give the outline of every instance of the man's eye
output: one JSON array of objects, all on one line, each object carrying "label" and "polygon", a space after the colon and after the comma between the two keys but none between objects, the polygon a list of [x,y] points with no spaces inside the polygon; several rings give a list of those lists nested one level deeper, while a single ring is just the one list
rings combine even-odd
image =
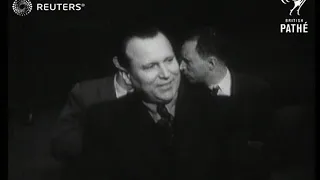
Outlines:
[{"label": "man's eye", "polygon": [[154,64],[150,64],[142,67],[144,68],[142,69],[150,69],[154,67],[156,65]]},{"label": "man's eye", "polygon": [[165,62],[170,62],[170,63],[175,59],[173,58],[168,58],[170,59],[166,59]]}]

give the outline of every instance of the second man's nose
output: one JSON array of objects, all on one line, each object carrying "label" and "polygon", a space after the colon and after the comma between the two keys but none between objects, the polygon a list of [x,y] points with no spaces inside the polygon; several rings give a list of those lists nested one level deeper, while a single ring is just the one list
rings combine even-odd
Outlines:
[{"label": "second man's nose", "polygon": [[185,68],[185,64],[184,61],[181,61],[180,65],[180,69],[182,72]]}]

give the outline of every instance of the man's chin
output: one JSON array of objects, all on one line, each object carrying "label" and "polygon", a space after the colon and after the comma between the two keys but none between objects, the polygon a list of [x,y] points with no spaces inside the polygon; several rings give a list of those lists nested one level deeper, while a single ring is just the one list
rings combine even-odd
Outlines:
[{"label": "man's chin", "polygon": [[159,103],[165,103],[165,104],[170,102],[174,99],[175,95],[175,93],[171,92],[167,92],[169,93],[162,94],[162,95],[157,97],[158,104]]},{"label": "man's chin", "polygon": [[171,97],[159,97],[158,100],[159,103],[166,103],[164,104],[171,102],[173,98],[173,96],[169,96]]}]

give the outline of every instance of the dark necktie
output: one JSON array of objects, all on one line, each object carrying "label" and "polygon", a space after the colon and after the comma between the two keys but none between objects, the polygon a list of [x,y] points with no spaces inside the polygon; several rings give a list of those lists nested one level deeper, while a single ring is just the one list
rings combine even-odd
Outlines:
[{"label": "dark necktie", "polygon": [[173,121],[173,117],[168,111],[166,107],[162,104],[157,106],[157,111],[161,118],[157,123],[158,126],[162,133],[161,136],[163,136],[163,138],[165,142],[167,145],[171,145],[173,136],[173,129],[172,125]]}]

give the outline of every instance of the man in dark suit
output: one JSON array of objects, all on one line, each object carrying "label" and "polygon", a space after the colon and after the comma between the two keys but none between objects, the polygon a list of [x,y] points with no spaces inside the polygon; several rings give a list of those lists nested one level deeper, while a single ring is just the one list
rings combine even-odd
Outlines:
[{"label": "man in dark suit", "polygon": [[246,132],[236,133],[244,130],[242,121],[233,121],[234,118],[242,118],[228,106],[221,106],[219,101],[208,101],[207,95],[200,96],[190,89],[184,88],[184,82],[181,78],[178,64],[169,41],[164,34],[157,29],[146,29],[142,31],[130,31],[129,35],[125,36],[121,46],[121,51],[116,59],[125,81],[134,88],[135,92],[119,100],[100,103],[89,108],[86,112],[84,123],[82,152],[77,161],[77,165],[74,175],[68,178],[97,179],[184,179],[188,178],[197,179],[251,179],[246,173],[251,171],[246,168],[247,146]]},{"label": "man in dark suit", "polygon": [[[211,95],[229,97],[246,111],[261,110],[266,111],[270,105],[270,88],[269,84],[260,78],[241,73],[236,72],[226,64],[226,53],[228,53],[228,48],[224,42],[222,37],[212,28],[207,28],[197,29],[187,34],[181,48],[181,58],[180,69],[192,85],[193,84],[197,84],[206,88]],[[262,124],[262,121],[258,122]]]},{"label": "man in dark suit", "polygon": [[[270,98],[271,96],[269,84],[259,78],[245,74],[235,72],[235,71],[226,65],[226,54],[229,50],[222,38],[213,28],[203,28],[191,32],[185,38],[181,50],[181,61],[180,68],[191,84],[197,84],[205,89],[213,96],[219,96],[219,98],[229,102],[228,105],[232,105],[245,114],[247,118],[247,131],[250,132],[250,137],[248,140],[248,144],[252,149],[252,161],[261,161],[261,164],[265,164],[262,160],[264,156],[261,149],[264,144],[270,141],[267,133],[270,129],[272,124],[271,117],[272,111]],[[260,168],[262,171],[264,168]]]},{"label": "man in dark suit", "polygon": [[[309,107],[299,105],[292,106],[287,104],[283,107],[285,101],[281,101],[285,96],[280,93],[278,89],[272,90],[268,84],[259,78],[236,72],[226,65],[226,55],[229,49],[224,43],[222,37],[212,29],[206,28],[199,31],[192,32],[184,41],[181,51],[182,61],[180,67],[183,72],[191,83],[199,84],[210,91],[211,95],[215,96],[228,97],[223,101],[232,101],[231,103],[246,114],[248,118],[248,130],[251,134],[248,144],[251,148],[252,157],[253,162],[261,162],[262,166],[255,166],[260,168],[255,170],[261,173],[264,168],[272,167],[272,171],[277,172],[272,175],[274,179],[289,179],[297,176],[296,172],[302,173],[311,172],[300,168],[301,164],[310,168],[312,163],[310,154],[312,154],[308,147],[312,147],[312,141],[306,141],[306,139],[312,139],[312,133],[299,132],[306,126],[305,122],[312,119]],[[292,165],[292,161],[297,161],[296,164]],[[254,150],[261,149],[258,151]]]}]

